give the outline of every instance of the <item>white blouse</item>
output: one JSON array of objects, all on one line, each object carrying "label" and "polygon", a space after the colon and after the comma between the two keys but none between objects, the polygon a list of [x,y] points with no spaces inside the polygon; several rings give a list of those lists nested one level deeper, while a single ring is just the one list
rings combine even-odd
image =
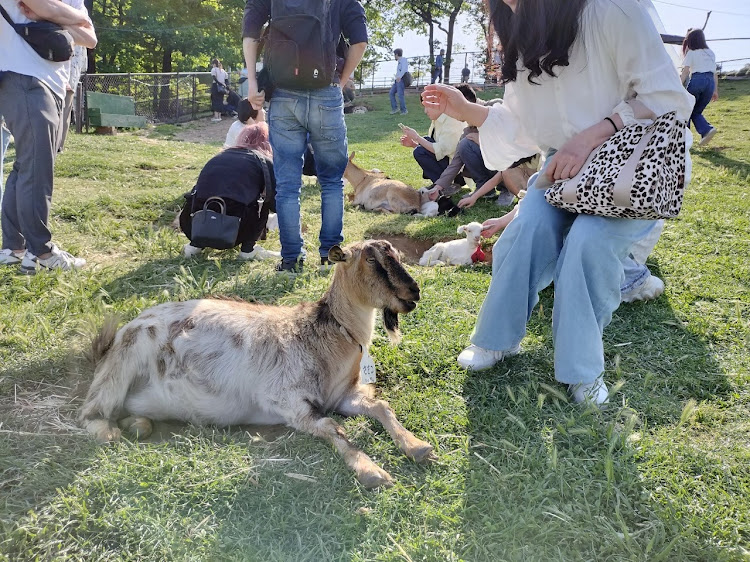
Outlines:
[{"label": "white blouse", "polygon": [[614,113],[618,113],[626,125],[635,123],[632,110],[624,101],[636,97],[658,115],[677,110],[678,118],[688,121],[695,99],[683,88],[675,66],[666,51],[651,19],[637,0],[590,0],[582,11],[579,34],[571,48],[568,67],[554,67],[555,77],[543,74],[535,79],[536,85],[528,82],[528,72],[520,62],[517,81],[506,84],[503,104],[492,106],[486,120],[479,128],[481,149],[486,164],[490,169],[504,170],[517,160],[528,155],[532,146],[545,153],[552,148],[558,149],[574,135]]},{"label": "white blouse", "polygon": [[699,49],[697,50],[689,50],[683,59],[682,66],[689,68],[691,73],[702,73],[709,72],[714,73],[716,70],[716,62],[714,52],[710,49]]}]

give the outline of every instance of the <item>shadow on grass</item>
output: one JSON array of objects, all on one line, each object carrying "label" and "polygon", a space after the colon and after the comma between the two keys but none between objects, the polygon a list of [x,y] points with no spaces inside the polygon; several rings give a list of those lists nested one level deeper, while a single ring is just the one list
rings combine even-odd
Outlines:
[{"label": "shadow on grass", "polygon": [[693,158],[707,165],[715,167],[724,167],[741,178],[750,179],[750,163],[731,158],[722,153],[717,150],[702,150],[690,154]]},{"label": "shadow on grass", "polygon": [[621,305],[604,335],[606,367],[605,377],[611,389],[620,379],[624,384],[605,411],[570,404],[565,387],[554,380],[554,362],[551,330],[552,288],[545,290],[529,323],[523,353],[481,373],[467,373],[463,387],[471,446],[466,481],[466,508],[463,522],[467,548],[461,554],[470,560],[536,560],[627,559],[724,560],[732,556],[716,546],[710,525],[698,530],[682,509],[653,499],[660,494],[645,484],[640,463],[645,462],[637,446],[639,428],[679,425],[687,400],[720,401],[730,392],[729,382],[705,341],[689,332],[663,297],[651,302]]}]

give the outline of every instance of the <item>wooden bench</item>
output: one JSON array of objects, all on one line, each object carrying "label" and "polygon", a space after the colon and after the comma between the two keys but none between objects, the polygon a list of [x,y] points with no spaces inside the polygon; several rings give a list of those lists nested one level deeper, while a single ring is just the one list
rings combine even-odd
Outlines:
[{"label": "wooden bench", "polygon": [[135,115],[135,103],[133,97],[95,92],[87,92],[87,112],[89,124],[96,127],[113,127],[142,128],[146,126],[146,117]]}]

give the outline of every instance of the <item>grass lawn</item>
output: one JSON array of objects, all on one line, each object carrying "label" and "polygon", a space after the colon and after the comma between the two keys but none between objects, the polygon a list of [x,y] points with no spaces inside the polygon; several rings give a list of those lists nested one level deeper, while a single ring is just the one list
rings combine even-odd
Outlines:
[{"label": "grass lawn", "polygon": [[[235,560],[240,561],[497,560],[749,560],[750,546],[750,82],[726,82],[706,115],[720,131],[709,148],[693,150],[694,177],[679,218],[669,223],[648,265],[666,281],[666,293],[656,301],[622,306],[605,332],[606,380],[618,390],[606,412],[569,405],[564,388],[554,381],[551,333],[552,289],[545,290],[530,322],[523,353],[486,372],[471,375],[457,367],[455,357],[466,344],[490,280],[490,267],[408,268],[423,290],[418,309],[402,318],[403,342],[392,348],[379,325],[371,352],[378,367],[378,393],[389,401],[406,427],[435,446],[439,460],[424,467],[407,460],[378,423],[360,417],[342,421],[352,440],[397,478],[393,489],[364,491],[329,444],[284,428],[205,428],[161,423],[159,439],[101,447],[75,426],[75,415],[93,373],[80,356],[106,315],[116,312],[128,320],[156,303],[222,293],[268,303],[286,304],[319,298],[330,281],[312,269],[292,282],[272,275],[272,263],[239,263],[234,251],[210,254],[207,259],[185,260],[179,253],[186,239],[169,226],[203,164],[218,150],[223,138],[212,145],[176,141],[170,128],[114,136],[72,135],[58,161],[51,223],[55,239],[68,250],[89,260],[83,271],[20,276],[15,268],[0,267],[0,560]],[[428,123],[414,95],[407,98],[410,114],[389,116],[387,95],[368,98],[376,111],[348,117],[350,146],[361,165],[380,169],[417,187],[425,185],[409,150],[397,145],[399,120],[426,133]],[[389,234],[427,240],[454,237],[457,225],[502,213],[492,202],[481,203],[455,219],[375,215],[346,206],[346,241]],[[303,220],[308,254],[316,255],[320,203],[314,183],[303,191]],[[265,247],[278,250],[278,237],[272,234]]]}]

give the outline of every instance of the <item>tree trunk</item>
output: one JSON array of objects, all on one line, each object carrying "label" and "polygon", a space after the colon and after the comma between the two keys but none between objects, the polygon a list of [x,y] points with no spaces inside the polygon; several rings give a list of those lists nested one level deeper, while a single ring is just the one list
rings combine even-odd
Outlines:
[{"label": "tree trunk", "polygon": [[446,55],[444,65],[444,83],[447,79],[450,83],[450,75],[452,50],[453,46],[454,30],[456,20],[461,8],[460,2],[451,12],[449,17],[449,21],[446,42]]}]

